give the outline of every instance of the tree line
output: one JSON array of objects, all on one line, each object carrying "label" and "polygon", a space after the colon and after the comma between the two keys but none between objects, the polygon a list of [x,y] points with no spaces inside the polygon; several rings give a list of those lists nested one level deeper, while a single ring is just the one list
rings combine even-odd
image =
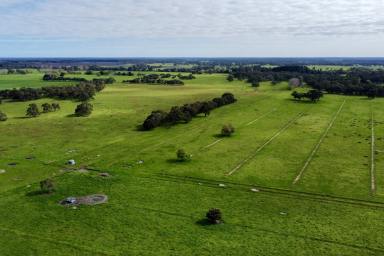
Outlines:
[{"label": "tree line", "polygon": [[129,80],[124,80],[123,83],[128,83],[132,84],[133,83],[152,84],[156,84],[175,85],[184,85],[184,82],[179,79],[172,79],[168,80],[166,79],[172,77],[172,75],[170,74],[147,74],[145,75],[140,75],[139,77]]},{"label": "tree line", "polygon": [[[55,73],[44,74],[43,79],[45,81],[70,81],[81,82],[85,82],[89,81],[85,78],[81,77],[66,77],[64,72],[63,74],[63,72],[59,74]],[[112,84],[116,82],[116,80],[112,77],[108,77],[110,78],[95,78],[91,81],[101,81],[105,83],[106,84]]]},{"label": "tree line", "polygon": [[266,68],[258,66],[245,66],[232,69],[229,74],[227,79],[232,82],[234,79],[245,80],[255,86],[262,81],[272,81],[272,83],[276,83],[286,81],[293,78],[298,78],[312,88],[333,94],[356,95],[364,95],[370,97],[384,97],[384,70],[372,70],[364,68],[353,68],[349,70],[334,70],[326,71],[311,69],[305,66],[285,66],[273,68]]},{"label": "tree line", "polygon": [[82,82],[77,85],[71,86],[54,86],[38,88],[30,88],[8,89],[0,91],[0,99],[7,99],[15,101],[26,101],[35,100],[43,98],[51,98],[63,100],[73,100],[86,101],[93,98],[96,93],[102,91],[105,87],[104,81],[100,80],[96,80],[89,82]]},{"label": "tree line", "polygon": [[181,106],[176,106],[172,107],[168,113],[161,110],[157,110],[152,112],[145,120],[142,125],[142,130],[151,130],[157,127],[164,125],[174,125],[181,122],[183,123],[187,123],[191,121],[193,117],[195,117],[200,114],[205,114],[205,116],[209,115],[212,110],[219,107],[226,105],[231,104],[237,101],[232,93],[225,93],[220,97],[215,98],[210,101],[206,101],[202,102],[199,101]]}]

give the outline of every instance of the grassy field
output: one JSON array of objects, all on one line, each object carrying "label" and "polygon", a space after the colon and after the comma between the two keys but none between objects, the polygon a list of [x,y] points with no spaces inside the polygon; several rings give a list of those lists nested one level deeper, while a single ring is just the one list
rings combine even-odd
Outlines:
[{"label": "grassy field", "polygon": [[[317,104],[292,101],[286,84],[272,85],[263,82],[260,88],[254,89],[242,82],[227,82],[224,74],[202,75],[180,87],[153,85],[125,85],[120,83],[125,77],[117,77],[118,83],[109,86],[95,97],[93,114],[86,118],[71,117],[77,102],[60,101],[61,110],[32,119],[24,118],[26,106],[31,102],[5,102],[0,107],[9,117],[8,121],[0,124],[0,169],[7,171],[0,175],[0,255],[271,255],[383,255],[384,201],[384,138],[383,99],[368,100],[364,98],[327,95]],[[238,100],[235,104],[216,109],[209,116],[195,118],[192,122],[171,127],[161,127],[149,132],[138,131],[137,127],[153,109],[168,110],[171,106],[218,97],[225,92],[232,92]],[[79,207],[75,209],[62,207],[58,203],[62,198],[105,192],[109,197],[109,202],[103,205]],[[42,74],[0,75],[0,89],[26,86],[38,87],[53,83],[41,81]],[[212,226],[205,223],[203,219],[207,210],[214,206],[223,210],[224,224]],[[53,176],[58,191],[51,195],[36,195],[41,180]],[[78,167],[88,167],[89,173],[63,172],[67,159],[75,159]],[[231,138],[218,138],[222,124],[231,123],[237,130]],[[191,162],[181,163],[175,161],[175,153],[181,147],[193,155]],[[113,177],[105,178],[97,176],[98,172],[109,172]],[[43,98],[35,103],[54,102]]]}]

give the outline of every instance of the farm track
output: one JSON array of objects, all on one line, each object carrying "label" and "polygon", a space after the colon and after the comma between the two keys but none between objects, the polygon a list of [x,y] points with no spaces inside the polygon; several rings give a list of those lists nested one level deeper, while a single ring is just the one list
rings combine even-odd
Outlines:
[{"label": "farm track", "polygon": [[274,108],[274,109],[262,115],[255,119],[250,122],[249,122],[244,126],[249,126],[261,119],[276,111],[277,109],[278,108]]},{"label": "farm track", "polygon": [[[274,109],[262,115],[250,122],[244,125],[245,127],[248,126],[249,126],[263,118],[276,111],[277,109],[278,108],[274,108]],[[203,149],[207,149],[215,145],[223,140],[224,139],[219,139],[215,141],[214,142],[207,145],[202,148]],[[241,126],[240,128],[242,128]]]},{"label": "farm track", "polygon": [[333,117],[331,121],[323,134],[307,159],[304,165],[298,174],[295,178],[292,183],[294,185],[300,180],[303,175],[305,171],[308,167],[313,158],[317,152],[328,133],[331,128],[342,110],[346,101],[345,99]]},{"label": "farm track", "polygon": [[303,111],[302,113],[300,113],[292,119],[281,128],[271,137],[264,143],[252,154],[239,163],[239,164],[225,175],[230,176],[241,168],[248,162],[251,160],[262,150],[276,138],[287,129],[297,120],[304,115]]},{"label": "farm track", "polygon": [[374,113],[371,105],[371,166],[370,170],[371,182],[371,193],[374,194],[376,193],[376,188],[375,171],[375,134],[374,125],[375,127],[374,120]]},{"label": "farm track", "polygon": [[[160,180],[178,183],[182,182],[199,186],[202,185],[221,190],[226,189],[255,194],[260,193],[264,193],[273,195],[284,196],[300,200],[304,200],[315,201],[326,203],[335,203],[348,205],[360,207],[367,207],[377,209],[384,210],[384,202],[374,201],[344,197],[300,191],[278,188],[255,185],[256,184],[248,184],[222,180],[215,180],[202,178],[198,178],[187,176],[183,176],[173,175],[162,173],[145,176],[138,176],[141,178],[156,179],[160,179]],[[256,188],[261,192],[254,192],[250,190],[252,188]],[[219,187],[218,184],[226,184],[226,187]]]}]

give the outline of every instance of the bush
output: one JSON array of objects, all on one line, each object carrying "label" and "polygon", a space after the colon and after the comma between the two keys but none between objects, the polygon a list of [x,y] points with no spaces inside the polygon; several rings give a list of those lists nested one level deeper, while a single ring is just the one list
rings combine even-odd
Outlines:
[{"label": "bush", "polygon": [[228,137],[232,135],[232,132],[233,134],[235,130],[234,127],[230,124],[225,125],[223,126],[221,131],[221,135],[224,136]]},{"label": "bush", "polygon": [[84,102],[80,104],[76,107],[75,114],[76,116],[80,116],[84,117],[88,116],[92,113],[93,109],[93,105],[87,102]]},{"label": "bush", "polygon": [[40,184],[41,192],[44,193],[50,193],[54,192],[55,188],[55,186],[53,182],[53,180],[49,179],[47,179],[40,182]]},{"label": "bush", "polygon": [[34,102],[33,104],[29,104],[29,105],[26,111],[26,116],[31,117],[36,117],[40,115],[40,112],[37,105]]},{"label": "bush", "polygon": [[211,208],[206,214],[206,216],[208,220],[211,224],[220,224],[222,221],[222,215],[221,210],[216,208]]},{"label": "bush", "polygon": [[189,161],[191,159],[191,155],[186,153],[184,149],[180,149],[176,152],[177,158],[177,160],[181,162]]},{"label": "bush", "polygon": [[6,121],[8,119],[6,114],[4,112],[0,111],[0,121]]}]

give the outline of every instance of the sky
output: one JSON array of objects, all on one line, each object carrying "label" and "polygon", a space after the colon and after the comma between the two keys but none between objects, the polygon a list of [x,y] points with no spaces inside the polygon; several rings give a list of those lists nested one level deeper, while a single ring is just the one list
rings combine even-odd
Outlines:
[{"label": "sky", "polygon": [[0,57],[384,57],[384,0],[159,0],[0,0]]}]

